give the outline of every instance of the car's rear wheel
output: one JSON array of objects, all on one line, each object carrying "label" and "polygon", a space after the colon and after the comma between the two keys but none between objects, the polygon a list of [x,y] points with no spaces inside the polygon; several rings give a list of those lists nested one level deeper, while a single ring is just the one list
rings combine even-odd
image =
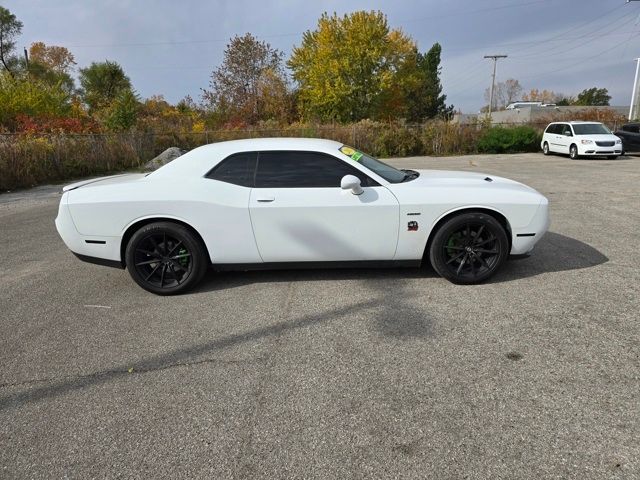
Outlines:
[{"label": "car's rear wheel", "polygon": [[570,158],[575,160],[579,158],[577,146],[575,145],[571,145],[570,150]]},{"label": "car's rear wheel", "polygon": [[461,284],[474,284],[486,280],[498,270],[508,256],[509,242],[504,228],[495,218],[487,214],[479,213],[466,213],[454,217],[444,223],[436,232],[430,246],[430,262],[438,274],[454,283]]},{"label": "car's rear wheel", "polygon": [[549,146],[547,142],[544,142],[543,147],[543,154],[545,155],[549,155],[550,153]]},{"label": "car's rear wheel", "polygon": [[126,265],[131,276],[136,283],[146,290],[159,295],[168,295],[182,293],[193,287],[202,279],[209,263],[205,249],[199,239],[187,228],[179,224],[168,222],[156,222],[144,226],[134,233],[127,246],[125,255]]}]

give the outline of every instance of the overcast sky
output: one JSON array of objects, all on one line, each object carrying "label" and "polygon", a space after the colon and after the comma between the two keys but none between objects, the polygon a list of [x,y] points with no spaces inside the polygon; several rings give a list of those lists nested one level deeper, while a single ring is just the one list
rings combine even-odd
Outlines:
[{"label": "overcast sky", "polygon": [[188,94],[199,101],[201,88],[208,86],[210,73],[221,61],[225,45],[230,37],[250,32],[289,54],[292,46],[300,44],[302,31],[315,28],[319,16],[325,11],[341,14],[358,10],[380,10],[387,14],[391,28],[400,28],[417,42],[421,51],[426,51],[436,41],[443,46],[442,78],[447,101],[466,112],[477,111],[483,103],[484,90],[490,84],[491,61],[482,58],[488,54],[506,54],[510,57],[499,62],[497,79],[518,78],[524,88],[544,88],[573,95],[590,86],[606,87],[612,96],[612,105],[629,105],[635,67],[634,58],[640,56],[640,1],[628,3],[624,0],[409,0],[402,1],[320,0],[313,1],[277,0],[250,1],[242,0],[0,0],[0,4],[14,13],[25,24],[18,46],[27,46],[36,41],[69,47],[81,68],[93,61],[114,60],[123,66],[141,97],[162,94],[173,103]]}]

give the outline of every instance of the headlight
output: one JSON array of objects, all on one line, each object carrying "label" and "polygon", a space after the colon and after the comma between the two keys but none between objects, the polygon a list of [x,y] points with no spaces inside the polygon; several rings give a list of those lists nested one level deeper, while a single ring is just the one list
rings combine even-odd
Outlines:
[{"label": "headlight", "polygon": [[588,140],[585,139],[581,140],[581,142],[583,145],[592,144],[593,142],[592,140]]},{"label": "headlight", "polygon": [[617,139],[615,143],[618,144],[622,144],[622,140],[621,139]]}]

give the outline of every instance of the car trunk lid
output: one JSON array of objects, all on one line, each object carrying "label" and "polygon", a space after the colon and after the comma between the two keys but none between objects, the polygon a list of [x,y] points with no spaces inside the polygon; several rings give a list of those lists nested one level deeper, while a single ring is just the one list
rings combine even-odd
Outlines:
[{"label": "car trunk lid", "polygon": [[81,181],[64,186],[62,190],[64,192],[91,185],[92,186],[117,183],[123,183],[135,181],[146,176],[142,173],[136,173],[134,174],[122,174],[110,176],[95,178]]}]

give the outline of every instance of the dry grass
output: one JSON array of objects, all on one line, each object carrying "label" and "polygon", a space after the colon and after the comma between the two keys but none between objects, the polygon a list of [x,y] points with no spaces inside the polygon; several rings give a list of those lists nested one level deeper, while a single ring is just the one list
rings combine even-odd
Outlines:
[{"label": "dry grass", "polygon": [[351,125],[329,125],[295,124],[286,127],[264,124],[257,128],[246,128],[205,132],[154,134],[133,133],[101,135],[0,135],[0,191],[22,188],[81,177],[138,168],[170,146],[191,149],[204,144],[233,139],[261,137],[313,137],[334,139],[380,157],[419,155],[445,156],[473,153],[477,152],[478,141],[486,131],[486,126],[474,125],[461,125],[436,120],[423,125],[406,125],[399,123],[384,123],[365,120]]}]

